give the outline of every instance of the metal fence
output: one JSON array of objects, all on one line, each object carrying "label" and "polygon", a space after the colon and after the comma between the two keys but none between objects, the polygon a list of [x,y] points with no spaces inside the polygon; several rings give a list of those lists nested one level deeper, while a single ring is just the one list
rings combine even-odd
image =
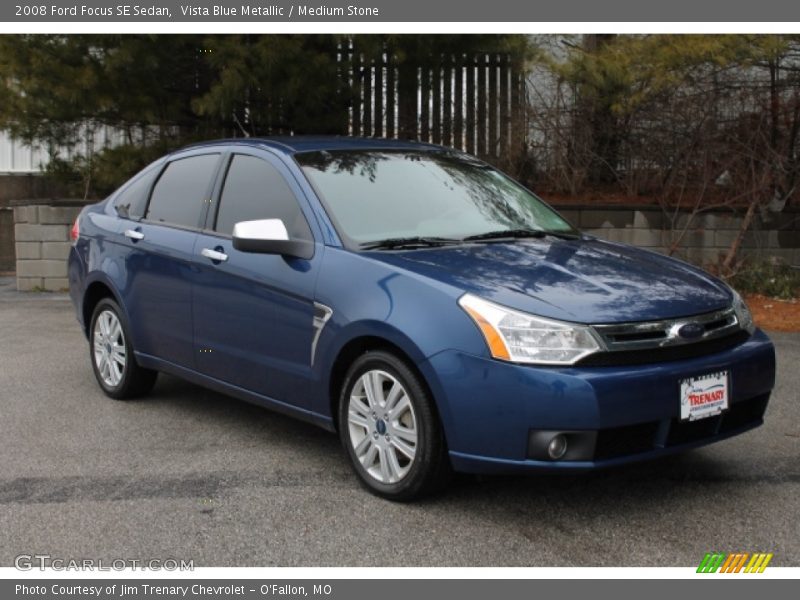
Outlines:
[{"label": "metal fence", "polygon": [[430,57],[424,66],[399,64],[387,52],[376,60],[368,59],[351,46],[342,49],[338,57],[342,67],[342,73],[354,95],[349,111],[349,135],[413,139],[457,148],[488,159],[499,158],[508,147],[519,147],[525,135],[524,120],[525,74],[521,63],[506,54],[455,54]]}]

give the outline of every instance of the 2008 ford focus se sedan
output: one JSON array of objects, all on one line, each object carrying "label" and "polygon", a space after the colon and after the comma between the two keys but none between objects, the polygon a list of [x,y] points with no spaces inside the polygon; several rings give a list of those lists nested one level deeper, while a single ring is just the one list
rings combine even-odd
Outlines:
[{"label": "2008 ford focus se sedan", "polygon": [[69,265],[70,292],[89,342],[91,364],[100,387],[112,398],[125,399],[149,392],[159,371],[302,418],[337,432],[358,477],[372,492],[394,500],[408,500],[443,487],[452,471],[489,473],[587,469],[652,458],[724,439],[760,425],[774,382],[775,361],[772,343],[755,327],[745,303],[730,287],[701,270],[665,256],[581,234],[539,198],[498,171],[468,155],[436,146],[400,141],[292,137],[211,142],[182,149],[151,164],[103,202],[85,208],[74,225]]}]

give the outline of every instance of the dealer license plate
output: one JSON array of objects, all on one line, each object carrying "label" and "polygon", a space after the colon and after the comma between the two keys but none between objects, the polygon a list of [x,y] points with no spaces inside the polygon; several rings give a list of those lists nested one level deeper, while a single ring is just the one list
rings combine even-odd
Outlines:
[{"label": "dealer license plate", "polygon": [[729,376],[727,370],[680,380],[680,410],[681,420],[692,421],[718,415],[729,407]]}]

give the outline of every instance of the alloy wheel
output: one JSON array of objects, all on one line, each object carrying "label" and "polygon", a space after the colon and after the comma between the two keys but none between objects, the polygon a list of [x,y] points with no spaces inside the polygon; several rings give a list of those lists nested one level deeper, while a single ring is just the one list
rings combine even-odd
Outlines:
[{"label": "alloy wheel", "polygon": [[118,387],[124,375],[127,362],[126,344],[122,327],[118,316],[112,311],[107,309],[102,311],[96,318],[93,336],[93,354],[98,373],[104,384],[111,388]]},{"label": "alloy wheel", "polygon": [[383,370],[375,369],[364,372],[355,383],[350,394],[347,414],[350,440],[356,457],[369,476],[383,484],[397,483],[407,475],[413,464],[417,453],[418,427],[413,405],[406,389],[395,377]]}]

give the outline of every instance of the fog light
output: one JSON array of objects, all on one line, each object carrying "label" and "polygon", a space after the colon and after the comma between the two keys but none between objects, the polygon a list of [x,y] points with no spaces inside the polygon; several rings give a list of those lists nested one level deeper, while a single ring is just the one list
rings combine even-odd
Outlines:
[{"label": "fog light", "polygon": [[551,462],[557,461],[562,462],[591,461],[593,458],[597,435],[597,431],[591,430],[529,430],[527,458],[533,460]]},{"label": "fog light", "polygon": [[553,460],[558,460],[564,457],[567,451],[567,446],[568,446],[566,437],[562,434],[557,434],[550,442],[547,449],[549,457]]}]

